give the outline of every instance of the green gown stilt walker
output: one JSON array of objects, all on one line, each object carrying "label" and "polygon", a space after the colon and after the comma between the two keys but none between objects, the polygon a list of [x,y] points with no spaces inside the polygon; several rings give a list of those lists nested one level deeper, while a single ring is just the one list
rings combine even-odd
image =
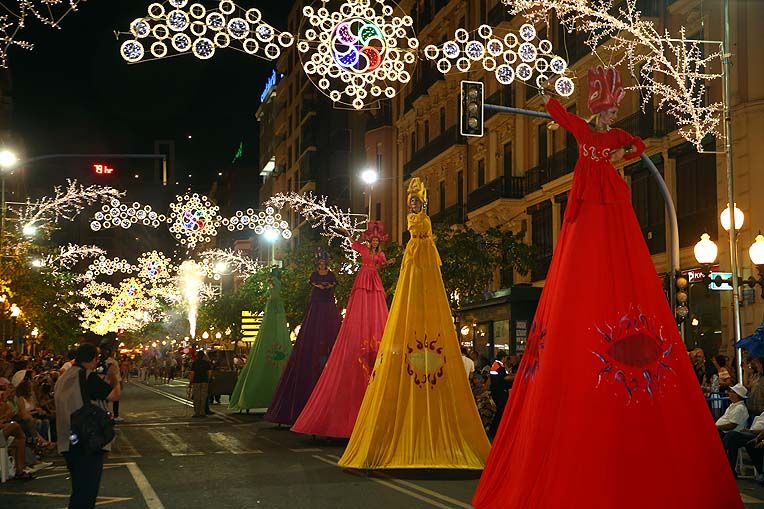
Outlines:
[{"label": "green gown stilt walker", "polygon": [[251,350],[245,366],[240,373],[234,390],[231,396],[229,408],[233,410],[253,410],[257,412],[265,412],[272,399],[292,349],[289,331],[287,327],[284,305],[280,292],[281,286],[278,269],[273,269],[270,278],[271,287],[269,300],[266,305],[262,323]]}]

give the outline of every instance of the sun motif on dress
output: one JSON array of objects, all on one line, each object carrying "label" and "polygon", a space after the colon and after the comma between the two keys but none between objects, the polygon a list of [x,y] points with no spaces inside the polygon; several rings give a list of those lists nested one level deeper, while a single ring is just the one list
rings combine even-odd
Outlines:
[{"label": "sun motif on dress", "polygon": [[414,346],[407,345],[406,363],[407,367],[407,373],[412,376],[416,385],[421,388],[427,386],[434,388],[439,378],[443,377],[446,360],[444,353],[444,347],[439,345],[440,333],[435,339],[430,340],[426,333],[423,339],[417,339],[415,331],[414,333]]},{"label": "sun motif on dress", "polygon": [[540,366],[540,357],[544,347],[544,343],[547,333],[546,324],[540,320],[534,320],[531,326],[528,341],[528,347],[523,356],[519,369],[520,377],[527,382],[532,382]]},{"label": "sun motif on dress", "polygon": [[666,375],[675,371],[669,366],[669,359],[673,352],[673,342],[663,336],[663,327],[657,325],[654,317],[646,315],[636,306],[631,305],[629,311],[618,318],[615,324],[594,325],[594,331],[601,336],[603,349],[592,352],[603,365],[597,375],[597,388],[604,383],[621,385],[624,389],[627,401],[638,400],[640,394],[645,394],[651,399],[659,393]]},{"label": "sun motif on dress", "polygon": [[376,378],[377,372],[380,367],[382,366],[384,354],[383,352],[379,352],[376,358],[375,364],[373,369],[369,378],[369,386]]},{"label": "sun motif on dress", "polygon": [[366,377],[371,377],[375,363],[370,363],[370,359],[374,356],[371,355],[374,354],[378,351],[380,340],[373,338],[363,339],[360,344],[360,353],[358,359],[359,364]]}]

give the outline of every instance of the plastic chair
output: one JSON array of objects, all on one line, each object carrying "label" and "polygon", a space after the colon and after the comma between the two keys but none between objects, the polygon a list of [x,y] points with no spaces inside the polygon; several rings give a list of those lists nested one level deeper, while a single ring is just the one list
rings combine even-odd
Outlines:
[{"label": "plastic chair", "polygon": [[[10,437],[4,441],[4,445],[0,445],[0,483],[4,483],[15,475],[15,471],[14,466],[11,462],[10,456],[8,450],[14,439],[14,437]],[[0,433],[0,438],[2,438],[2,433]]]}]

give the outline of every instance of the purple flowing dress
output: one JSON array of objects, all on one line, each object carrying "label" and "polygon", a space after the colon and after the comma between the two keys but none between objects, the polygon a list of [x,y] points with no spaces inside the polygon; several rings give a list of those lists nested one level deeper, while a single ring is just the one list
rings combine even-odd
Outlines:
[{"label": "purple flowing dress", "polygon": [[[280,424],[292,425],[303,410],[324,368],[341,325],[341,317],[336,305],[333,287],[323,289],[314,286],[308,308],[286,368],[280,380],[273,399],[264,420]],[[336,278],[332,271],[323,276],[314,271],[310,279],[312,286],[323,283],[336,284]]]}]

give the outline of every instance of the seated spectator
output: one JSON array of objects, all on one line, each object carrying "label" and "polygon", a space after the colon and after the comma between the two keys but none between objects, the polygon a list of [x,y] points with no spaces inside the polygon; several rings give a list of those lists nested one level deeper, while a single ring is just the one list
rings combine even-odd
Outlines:
[{"label": "seated spectator", "polygon": [[764,413],[754,418],[753,422],[750,428],[745,428],[738,431],[730,431],[723,435],[723,440],[724,448],[734,475],[737,477],[736,467],[739,450],[742,447],[746,447],[755,467],[759,473],[764,473],[762,466],[764,459]]},{"label": "seated spectator", "polygon": [[19,423],[12,421],[14,412],[8,400],[15,397],[13,388],[8,379],[4,378],[0,378],[0,446],[5,446],[10,437],[15,438],[11,445],[16,472],[15,479],[31,479],[33,476],[33,471],[26,466],[25,455],[26,436],[23,431]]},{"label": "seated spectator", "polygon": [[727,366],[728,362],[728,358],[723,355],[717,355],[712,358],[713,364],[717,371],[718,375],[719,384],[728,387],[734,385],[733,378]]},{"label": "seated spectator", "polygon": [[716,426],[722,437],[729,431],[739,431],[743,429],[748,421],[749,415],[748,410],[745,405],[745,400],[747,396],[747,390],[742,384],[738,384],[728,389],[727,394],[730,399],[731,403],[725,412],[716,422]]}]

